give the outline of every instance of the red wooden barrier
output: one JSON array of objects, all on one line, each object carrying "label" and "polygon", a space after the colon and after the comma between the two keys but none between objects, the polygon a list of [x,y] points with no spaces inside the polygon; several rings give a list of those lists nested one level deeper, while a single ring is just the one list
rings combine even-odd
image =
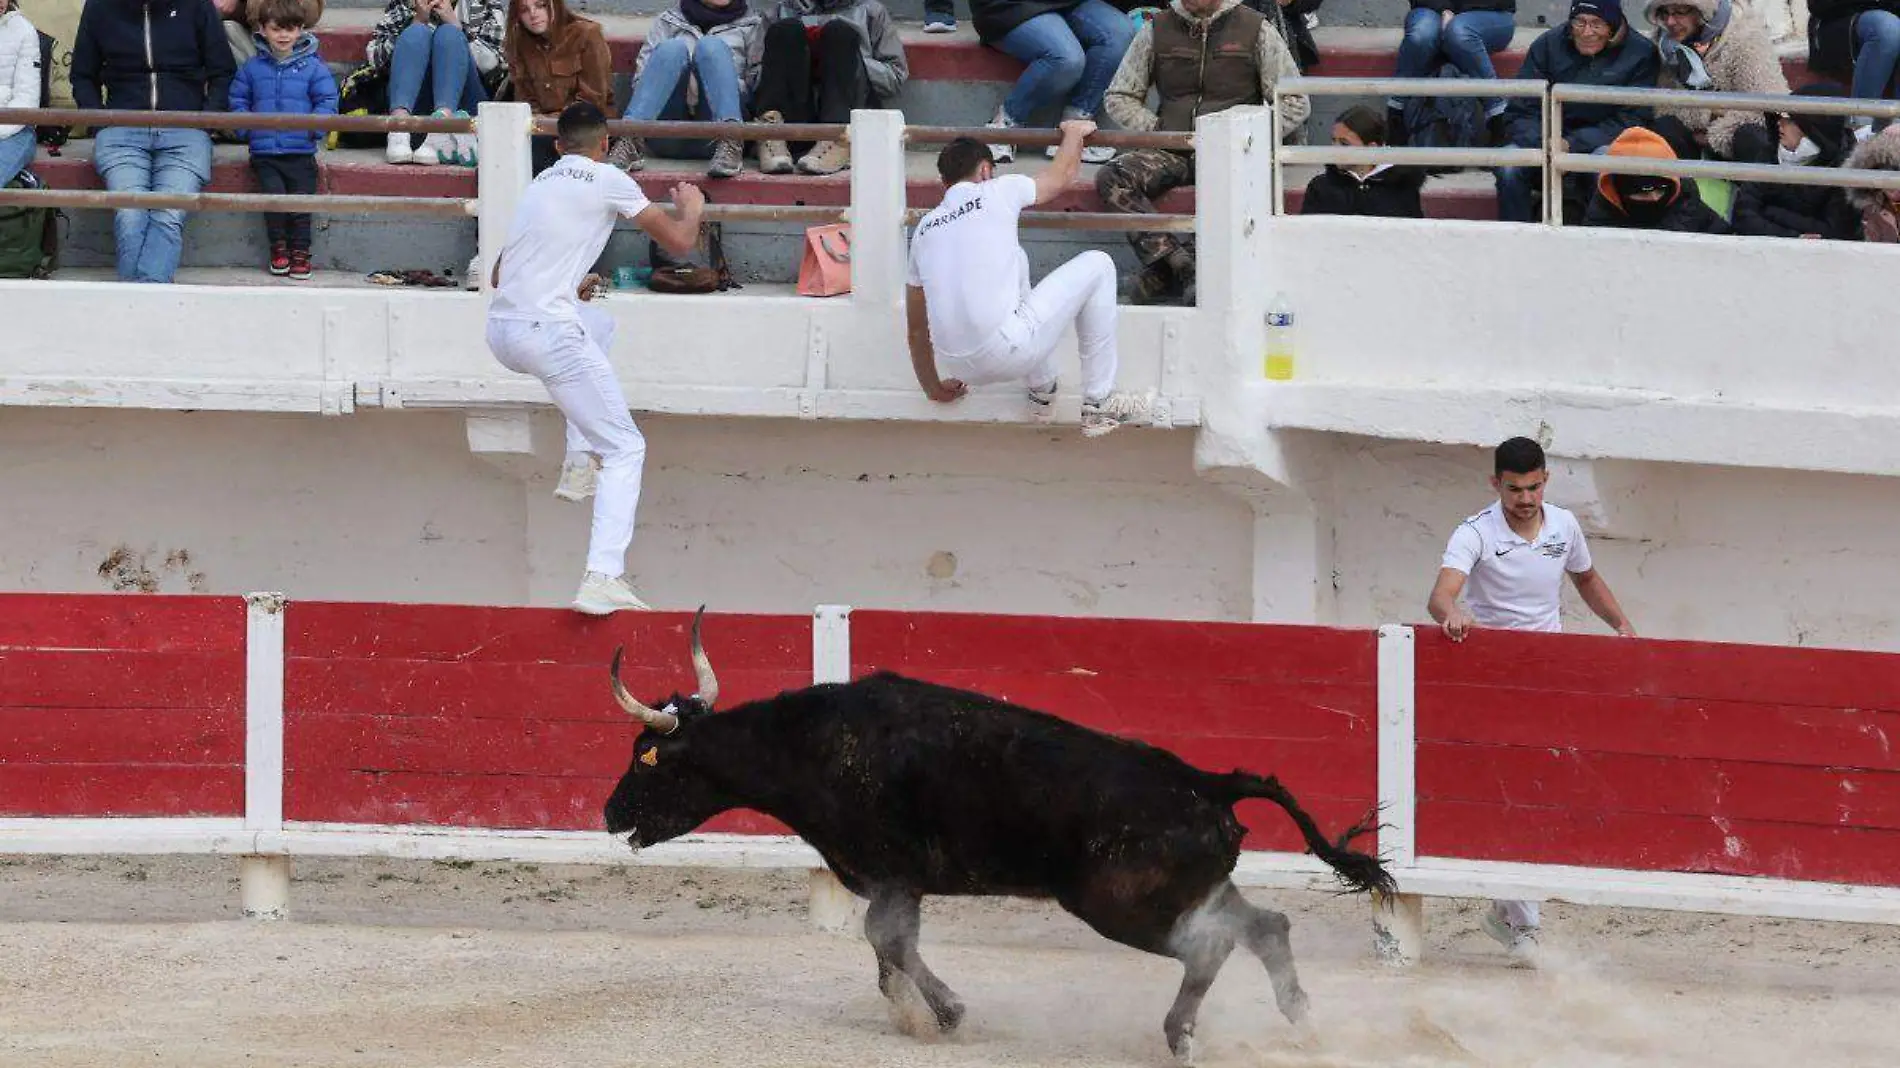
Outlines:
[{"label": "red wooden barrier", "polygon": [[1885,654],[1484,631],[1456,646],[1433,629],[1417,631],[1418,848],[1422,855],[1900,885],[1900,764],[1889,739],[1900,738],[1900,657]]},{"label": "red wooden barrier", "polygon": [[[1369,812],[1376,794],[1376,635],[1372,632],[1296,626],[859,611],[851,616],[852,673],[886,669],[945,684],[967,687],[1104,730],[1157,744],[1209,770],[1245,769],[1278,775],[1329,832],[1343,829]],[[1246,802],[1238,810],[1250,833],[1246,848],[1300,851],[1305,848],[1280,809],[1265,802]]]},{"label": "red wooden barrier", "polygon": [[[286,819],[299,821],[599,830],[601,806],[631,759],[633,727],[608,690],[608,666],[617,643],[628,648],[621,675],[631,691],[649,703],[692,688],[693,674],[687,657],[690,616],[670,613],[624,614],[593,621],[564,610],[292,602],[286,612]],[[708,616],[704,641],[720,677],[722,706],[810,683],[810,620],[803,616]],[[784,829],[756,814],[734,814],[708,829],[782,834]]]},{"label": "red wooden barrier", "polygon": [[0,816],[234,817],[243,815],[246,608],[240,598],[208,597],[0,594]]}]

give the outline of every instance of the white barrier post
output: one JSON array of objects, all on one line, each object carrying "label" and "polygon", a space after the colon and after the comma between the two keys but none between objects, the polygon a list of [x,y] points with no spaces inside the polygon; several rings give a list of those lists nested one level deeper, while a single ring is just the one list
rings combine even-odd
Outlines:
[{"label": "white barrier post", "polygon": [[848,135],[853,160],[850,174],[851,272],[853,300],[874,307],[897,307],[903,291],[906,268],[906,246],[903,231],[906,206],[904,116],[899,110],[853,110]]},{"label": "white barrier post", "polygon": [[[813,612],[813,684],[847,682],[850,677],[850,607],[838,605],[820,605]],[[864,902],[845,888],[829,869],[819,868],[811,871],[808,902],[808,912],[813,926],[827,933],[845,935],[852,934],[861,921]]]},{"label": "white barrier post", "polygon": [[[1388,864],[1399,869],[1411,868],[1416,858],[1415,693],[1414,631],[1408,626],[1389,625],[1378,628],[1377,662],[1379,847]],[[1375,953],[1380,962],[1395,966],[1408,966],[1418,961],[1423,945],[1423,909],[1420,895],[1403,893],[1374,895],[1373,910]]]},{"label": "white barrier post", "polygon": [[487,292],[494,260],[504,245],[518,202],[531,177],[531,139],[533,115],[530,104],[486,102],[479,105],[476,123],[478,141],[479,257],[480,290]]},{"label": "white barrier post", "polygon": [[[277,834],[283,827],[284,741],[284,595],[280,593],[247,594],[246,669],[245,831],[254,839],[260,834]],[[284,919],[288,914],[291,865],[288,855],[247,854],[240,857],[241,907],[246,918],[261,920]]]}]

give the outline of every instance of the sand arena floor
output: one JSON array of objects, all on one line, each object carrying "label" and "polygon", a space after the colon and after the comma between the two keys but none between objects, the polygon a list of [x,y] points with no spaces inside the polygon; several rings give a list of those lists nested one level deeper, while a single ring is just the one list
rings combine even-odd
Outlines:
[{"label": "sand arena floor", "polygon": [[[254,924],[237,919],[236,861],[211,858],[0,858],[0,1065],[10,1068],[337,1066],[588,1066],[895,1066],[1167,1066],[1159,1025],[1179,979],[1178,965],[1110,945],[1059,911],[1024,901],[932,901],[925,906],[924,955],[971,1010],[956,1037],[923,1045],[897,1033],[875,988],[871,951],[861,940],[813,933],[805,921],[803,876],[693,870],[377,861],[304,861],[297,866],[292,923]],[[1686,1065],[1875,1068],[1900,1055],[1900,929],[1549,906],[1549,967],[1534,973],[1508,968],[1475,926],[1476,904],[1429,902],[1429,963],[1401,973],[1373,963],[1363,900],[1317,894],[1251,892],[1249,897],[1290,913],[1301,976],[1313,999],[1319,1039],[1303,1049],[1275,1011],[1262,969],[1242,952],[1229,961],[1201,1016],[1205,1066],[1492,1066],[1516,1068]]]}]

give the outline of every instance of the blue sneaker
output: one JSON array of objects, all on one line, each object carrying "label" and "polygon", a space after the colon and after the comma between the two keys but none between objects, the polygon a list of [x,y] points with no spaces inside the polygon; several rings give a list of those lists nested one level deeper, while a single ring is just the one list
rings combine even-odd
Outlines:
[{"label": "blue sneaker", "polygon": [[953,15],[935,12],[926,12],[924,30],[927,33],[944,34],[956,32],[957,24]]}]

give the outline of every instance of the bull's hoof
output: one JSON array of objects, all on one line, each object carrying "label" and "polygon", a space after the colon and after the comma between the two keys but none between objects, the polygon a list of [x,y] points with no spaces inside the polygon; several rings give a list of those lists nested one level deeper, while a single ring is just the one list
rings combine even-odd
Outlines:
[{"label": "bull's hoof", "polygon": [[1193,1066],[1196,1062],[1197,1050],[1192,1023],[1182,1027],[1179,1032],[1168,1036],[1169,1049],[1178,1063],[1184,1066]]},{"label": "bull's hoof", "polygon": [[952,1033],[959,1027],[965,1016],[966,1012],[965,1006],[960,1002],[952,1000],[937,1008],[934,1014],[940,1034],[948,1035]]},{"label": "bull's hoof", "polygon": [[1286,1019],[1297,1029],[1310,1026],[1308,1022],[1310,1018],[1310,1001],[1304,990],[1295,990],[1292,994],[1278,1000],[1279,1007]]},{"label": "bull's hoof", "polygon": [[941,1028],[938,1018],[916,984],[909,976],[899,972],[892,972],[883,986],[888,1002],[888,1008],[892,1024],[899,1032],[919,1041],[930,1041],[939,1037],[946,1029]]}]

